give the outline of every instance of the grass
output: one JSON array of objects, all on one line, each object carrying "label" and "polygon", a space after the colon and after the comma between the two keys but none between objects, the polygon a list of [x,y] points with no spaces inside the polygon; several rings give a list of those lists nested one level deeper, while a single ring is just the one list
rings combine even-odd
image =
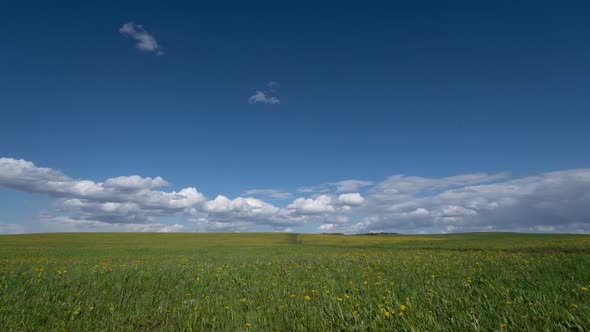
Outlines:
[{"label": "grass", "polygon": [[499,233],[484,233],[444,235],[346,236],[300,234],[296,245],[288,234],[253,233],[243,234],[205,234],[105,233],[71,234],[0,235],[0,331],[108,331],[112,330],[215,331],[362,331],[373,330],[442,331],[498,330],[559,331],[585,331],[590,329],[590,236]]}]

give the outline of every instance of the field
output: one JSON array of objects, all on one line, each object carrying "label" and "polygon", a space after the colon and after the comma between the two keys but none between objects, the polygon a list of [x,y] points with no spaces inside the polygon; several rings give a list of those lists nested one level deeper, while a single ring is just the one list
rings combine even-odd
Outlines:
[{"label": "field", "polygon": [[540,331],[588,331],[590,325],[590,235],[542,235],[499,233],[444,235],[347,236],[299,234],[296,242],[291,235],[275,233],[221,234],[111,234],[87,234],[0,235],[0,331],[108,331],[112,330],[217,331],[366,331],[389,330],[424,331],[517,330]]}]

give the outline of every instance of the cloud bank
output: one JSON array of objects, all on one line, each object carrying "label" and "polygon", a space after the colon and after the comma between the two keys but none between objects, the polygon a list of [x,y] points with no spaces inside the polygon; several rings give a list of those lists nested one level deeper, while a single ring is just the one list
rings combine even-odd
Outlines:
[{"label": "cloud bank", "polygon": [[[313,190],[298,192],[309,193],[311,197],[298,197],[283,206],[277,206],[253,196],[271,197],[277,199],[291,199],[293,194],[273,189],[257,189],[245,191],[243,197],[229,198],[222,194],[210,199],[193,187],[164,191],[170,184],[161,177],[121,176],[100,181],[74,179],[55,169],[40,167],[29,161],[10,158],[0,158],[0,186],[24,192],[48,195],[54,198],[52,210],[40,213],[39,222],[52,225],[58,230],[95,231],[216,231],[287,230],[310,229],[320,232],[362,233],[383,231],[409,233],[427,232],[432,233],[479,231],[570,232],[590,233],[590,169],[565,170],[512,179],[508,173],[491,174],[483,173],[465,174],[441,178],[394,175],[380,182],[348,180],[316,186]],[[0,221],[0,233],[21,233],[25,231],[24,226]]]}]

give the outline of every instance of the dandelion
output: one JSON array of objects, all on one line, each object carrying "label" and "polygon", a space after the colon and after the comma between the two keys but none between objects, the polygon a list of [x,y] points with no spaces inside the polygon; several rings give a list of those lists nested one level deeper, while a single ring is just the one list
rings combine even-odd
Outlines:
[{"label": "dandelion", "polygon": [[89,309],[90,311],[94,310],[94,306],[90,306]]},{"label": "dandelion", "polygon": [[115,307],[113,306],[112,305],[109,309],[110,312],[114,312],[115,311]]},{"label": "dandelion", "polygon": [[406,309],[406,307],[403,303],[401,306],[400,304],[400,309],[403,311],[407,310]]},{"label": "dandelion", "polygon": [[247,328],[251,327],[251,323],[246,322],[245,325],[246,329]]},{"label": "dandelion", "polygon": [[389,318],[390,317],[390,313],[387,311],[386,310],[384,314],[386,318]]},{"label": "dandelion", "polygon": [[339,297],[338,300],[339,302],[343,302],[343,299]]},{"label": "dandelion", "polygon": [[311,297],[308,295],[306,295],[305,298],[308,302],[309,301],[311,300]]},{"label": "dandelion", "polygon": [[291,294],[290,297],[292,299],[296,297],[296,295],[295,294]]},{"label": "dandelion", "polygon": [[577,308],[577,304],[570,304],[570,308]]},{"label": "dandelion", "polygon": [[499,326],[503,329],[506,329],[508,326],[508,324],[504,323],[503,323]]},{"label": "dandelion", "polygon": [[244,303],[248,302],[247,301],[247,299],[245,296],[244,299],[243,297],[241,301]]},{"label": "dandelion", "polygon": [[581,287],[581,291],[584,292],[588,292],[588,288],[586,287]]},{"label": "dandelion", "polygon": [[80,311],[78,310],[74,310],[73,313],[74,316],[79,316],[80,315]]}]

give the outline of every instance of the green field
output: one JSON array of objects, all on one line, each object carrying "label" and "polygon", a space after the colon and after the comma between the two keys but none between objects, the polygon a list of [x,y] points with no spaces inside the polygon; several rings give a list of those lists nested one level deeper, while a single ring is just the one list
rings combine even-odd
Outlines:
[{"label": "green field", "polygon": [[552,331],[588,331],[590,326],[590,235],[542,235],[499,233],[444,235],[347,236],[299,234],[296,243],[290,235],[277,233],[217,234],[171,234],[137,233],[71,234],[0,235],[0,331],[89,331],[134,330],[197,331],[375,331],[380,330],[435,331],[505,330]]}]

